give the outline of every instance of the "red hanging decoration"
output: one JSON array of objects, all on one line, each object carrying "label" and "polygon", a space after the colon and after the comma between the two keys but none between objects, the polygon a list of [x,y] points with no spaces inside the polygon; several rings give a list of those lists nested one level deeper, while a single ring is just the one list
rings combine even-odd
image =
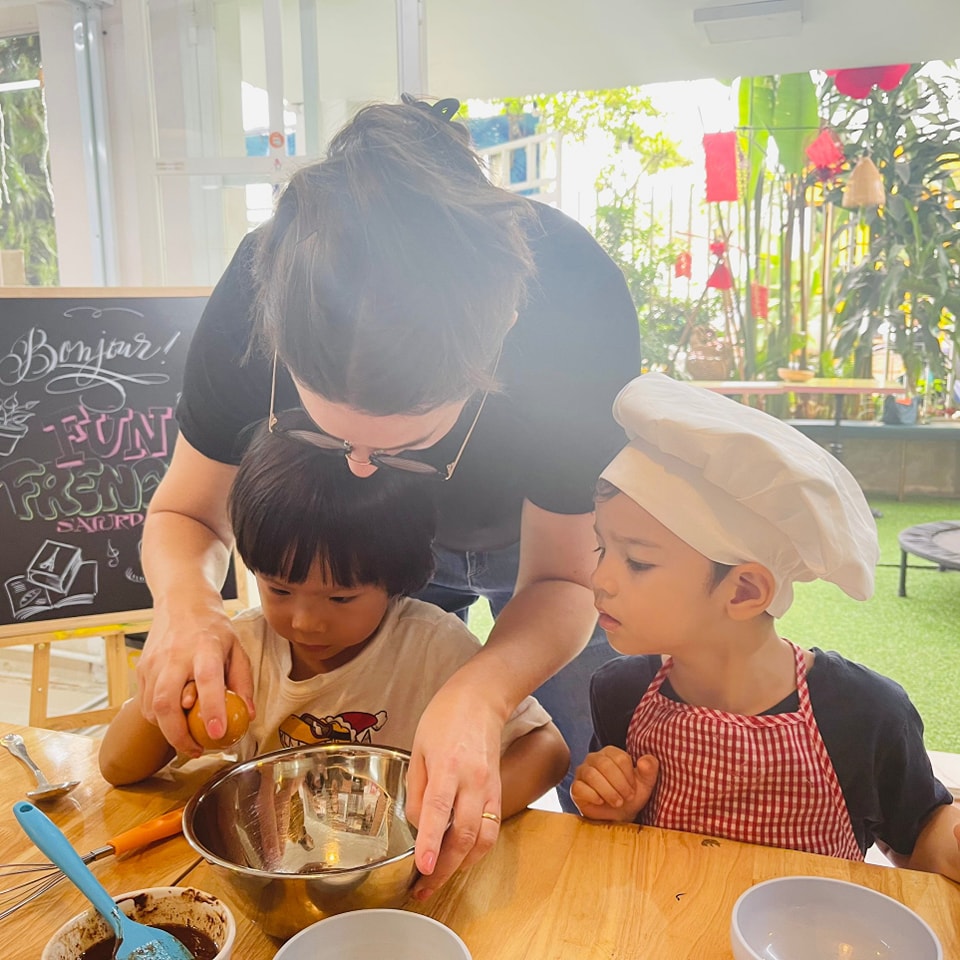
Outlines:
[{"label": "red hanging decoration", "polygon": [[709,249],[711,254],[716,257],[723,257],[727,250],[727,244],[722,240],[715,240],[710,242]]},{"label": "red hanging decoration", "polygon": [[717,265],[706,283],[706,287],[721,290],[730,290],[733,286],[733,280],[730,272],[725,263],[722,262]]},{"label": "red hanging decoration", "polygon": [[816,169],[820,179],[829,179],[839,172],[846,160],[842,146],[834,131],[828,128],[823,128],[814,141],[805,148],[805,153]]},{"label": "red hanging decoration", "polygon": [[877,86],[886,91],[891,91],[900,83],[910,68],[910,64],[898,64],[894,65],[842,69],[826,71],[827,75],[833,77],[838,92],[855,99],[864,99],[868,97],[873,87]]},{"label": "red hanging decoration", "polygon": [[674,265],[674,276],[677,278],[691,278],[692,272],[692,256],[690,252],[685,250],[680,252],[677,256]]},{"label": "red hanging decoration", "polygon": [[750,291],[751,312],[754,317],[760,319],[768,320],[769,312],[769,287],[757,283],[752,283]]},{"label": "red hanging decoration", "polygon": [[706,182],[706,202],[735,201],[739,198],[737,170],[737,134],[733,132],[704,134],[703,141],[705,156]]}]

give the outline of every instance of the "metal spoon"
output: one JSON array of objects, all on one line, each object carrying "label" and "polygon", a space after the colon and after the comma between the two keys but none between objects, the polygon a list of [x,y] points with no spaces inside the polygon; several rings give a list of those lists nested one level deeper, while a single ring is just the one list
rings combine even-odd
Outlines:
[{"label": "metal spoon", "polygon": [[124,914],[105,888],[101,885],[59,828],[38,808],[22,801],[14,804],[13,813],[23,830],[47,857],[60,868],[87,898],[113,930],[117,940],[113,956],[115,960],[195,960],[193,953],[169,932],[139,923]]},{"label": "metal spoon", "polygon": [[74,789],[81,781],[75,780],[58,783],[50,783],[40,769],[28,754],[23,738],[17,734],[7,734],[1,737],[0,741],[10,753],[30,769],[37,781],[37,788],[27,791],[26,795],[29,799],[40,802],[51,800],[64,795]]}]

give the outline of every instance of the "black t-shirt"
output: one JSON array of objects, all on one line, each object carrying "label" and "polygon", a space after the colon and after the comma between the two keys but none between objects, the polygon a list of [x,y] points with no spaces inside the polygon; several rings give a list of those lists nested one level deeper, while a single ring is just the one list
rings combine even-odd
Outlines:
[{"label": "black t-shirt", "polygon": [[[498,372],[504,391],[490,396],[455,474],[449,482],[435,484],[439,512],[438,543],[452,549],[494,549],[511,544],[519,538],[520,512],[524,498],[550,512],[578,515],[592,511],[592,491],[598,475],[627,439],[610,412],[618,390],[641,372],[637,315],[622,273],[581,225],[548,206],[533,204],[539,216],[530,243],[536,265],[527,300],[505,341]],[[239,462],[239,438],[248,425],[267,417],[271,361],[258,353],[242,366],[253,326],[254,283],[250,269],[255,240],[252,234],[244,239],[208,302],[188,354],[182,395],[177,411],[180,430],[192,446],[207,457],[225,463]],[[458,423],[438,445],[431,462],[453,459],[477,407],[469,402]],[[299,400],[288,373],[278,370],[277,409],[299,406]]]},{"label": "black t-shirt", "polygon": [[[902,856],[912,853],[923,820],[939,806],[953,802],[948,789],[935,777],[923,743],[923,722],[901,685],[863,666],[847,660],[837,653],[813,649],[815,660],[808,673],[809,696],[816,722],[839,781],[858,844],[864,853],[878,838]],[[630,656],[614,658],[597,670],[591,681],[591,706],[594,729],[591,751],[610,745],[626,750],[627,729],[636,707],[662,664],[660,656]],[[794,713],[800,708],[796,691],[763,714]],[[669,675],[659,690],[666,697],[682,703],[669,683]]]}]

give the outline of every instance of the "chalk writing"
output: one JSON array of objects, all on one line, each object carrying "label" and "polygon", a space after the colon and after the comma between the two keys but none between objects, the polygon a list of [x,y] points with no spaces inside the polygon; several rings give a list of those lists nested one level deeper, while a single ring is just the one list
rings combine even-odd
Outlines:
[{"label": "chalk writing", "polygon": [[4,464],[0,468],[0,504],[1,512],[5,502],[17,520],[28,521],[38,518],[48,520],[76,517],[92,517],[103,513],[142,514],[167,468],[167,462],[151,457],[129,463],[110,465],[97,460],[87,460],[79,467],[61,470],[51,470],[50,466],[26,457]]},{"label": "chalk writing", "polygon": [[[119,411],[126,403],[128,385],[160,385],[169,382],[169,374],[154,372],[129,373],[110,365],[115,361],[140,361],[144,363],[170,351],[179,338],[180,332],[175,332],[164,344],[155,344],[145,332],[135,332],[124,338],[103,336],[93,341],[63,339],[55,343],[44,328],[32,327],[13,343],[6,355],[0,357],[0,384],[9,386],[27,382],[43,381],[45,392],[52,395],[79,394],[83,406],[89,410],[106,413]],[[101,315],[112,311],[79,306],[65,312],[65,316],[74,319],[85,312]],[[135,311],[122,311],[136,317]]]},{"label": "chalk writing", "polygon": [[130,461],[151,457],[167,458],[170,449],[173,409],[169,407],[150,407],[147,413],[130,408],[108,413],[90,413],[82,405],[44,421],[43,430],[52,434],[56,439],[61,453],[55,464],[60,468],[75,467],[84,464],[87,453],[100,460],[118,459]]},{"label": "chalk writing", "polygon": [[[190,342],[207,300],[203,295],[161,295],[148,291],[60,291],[51,296],[0,296],[0,637],[11,634],[18,623],[78,616],[116,624],[122,612],[146,609],[151,603],[138,553],[149,505],[168,468],[178,432],[175,416]],[[231,571],[226,591],[234,591],[237,583]]]},{"label": "chalk writing", "polygon": [[[145,514],[141,513],[129,514],[106,514],[90,517],[78,517],[60,519],[56,521],[56,532],[61,533],[96,533],[114,530],[123,530],[132,529],[143,525]],[[110,546],[109,540],[107,552],[109,567],[115,567],[119,565],[118,551]]]}]

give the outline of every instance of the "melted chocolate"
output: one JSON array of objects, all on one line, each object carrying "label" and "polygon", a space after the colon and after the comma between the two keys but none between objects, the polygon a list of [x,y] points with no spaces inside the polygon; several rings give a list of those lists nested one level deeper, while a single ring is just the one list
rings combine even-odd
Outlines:
[{"label": "melted chocolate", "polygon": [[[219,951],[217,944],[206,934],[184,925],[168,923],[149,924],[149,925],[170,933],[188,949],[196,960],[214,960]],[[76,960],[111,960],[116,942],[116,938],[111,936],[110,938],[100,941],[82,952]]]}]

